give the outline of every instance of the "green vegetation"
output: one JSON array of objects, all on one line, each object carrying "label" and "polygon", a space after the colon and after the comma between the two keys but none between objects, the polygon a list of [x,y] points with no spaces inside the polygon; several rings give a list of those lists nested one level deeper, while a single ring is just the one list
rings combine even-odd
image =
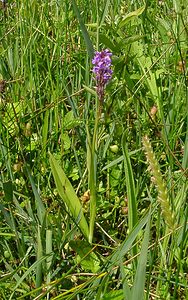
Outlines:
[{"label": "green vegetation", "polygon": [[[188,75],[186,62],[188,58],[188,0],[161,1],[83,0],[18,1],[0,1],[0,213],[0,299],[29,299],[140,300],[145,299],[186,300],[188,296],[187,274],[188,268],[188,205]],[[112,54],[113,76],[106,88],[103,103],[98,99],[92,72],[92,60],[94,52],[108,49]]]}]

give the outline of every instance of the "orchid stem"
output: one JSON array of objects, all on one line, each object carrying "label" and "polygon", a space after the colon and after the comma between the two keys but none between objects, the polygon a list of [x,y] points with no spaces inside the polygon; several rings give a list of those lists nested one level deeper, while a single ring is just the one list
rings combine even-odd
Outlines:
[{"label": "orchid stem", "polygon": [[96,213],[97,192],[96,184],[97,164],[97,150],[98,146],[97,143],[98,131],[98,127],[100,116],[100,109],[99,100],[97,96],[96,98],[96,111],[95,118],[94,131],[92,141],[90,159],[90,167],[89,178],[90,198],[90,217],[89,236],[89,243],[92,243],[93,237],[94,228]]}]

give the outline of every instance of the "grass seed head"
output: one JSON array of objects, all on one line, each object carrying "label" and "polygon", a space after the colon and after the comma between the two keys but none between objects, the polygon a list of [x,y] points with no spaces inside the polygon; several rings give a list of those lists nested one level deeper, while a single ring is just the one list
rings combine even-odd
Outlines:
[{"label": "grass seed head", "polygon": [[156,159],[150,142],[148,137],[146,135],[142,140],[145,152],[149,166],[150,173],[152,174],[152,181],[155,185],[158,192],[158,201],[161,207],[162,212],[166,223],[171,230],[175,227],[174,215],[173,215],[168,196],[168,194],[164,180],[163,180],[161,172],[158,163]]}]

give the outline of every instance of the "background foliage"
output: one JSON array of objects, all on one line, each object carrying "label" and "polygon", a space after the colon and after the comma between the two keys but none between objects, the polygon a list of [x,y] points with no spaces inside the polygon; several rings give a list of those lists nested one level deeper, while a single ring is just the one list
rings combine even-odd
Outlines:
[{"label": "background foliage", "polygon": [[[188,5],[187,0],[147,1],[96,0],[62,1],[24,1],[1,1],[0,18],[0,192],[1,197],[0,208],[0,252],[0,299],[133,299],[187,299],[187,262],[188,126],[188,89],[187,85]],[[87,238],[91,212],[88,182],[88,135],[92,138],[95,124],[96,100],[91,61],[94,51],[107,48],[112,51],[113,78],[107,87],[104,106],[98,126],[97,143],[97,159],[94,163],[93,175],[96,181],[96,213],[93,242],[89,244]],[[162,177],[166,186],[171,210],[166,212],[175,218],[175,230],[169,229],[161,212],[161,205],[157,200],[159,189],[153,182],[143,149],[142,139],[145,135],[149,136]],[[80,207],[83,207],[83,218],[81,223]],[[66,191],[69,180],[70,184],[67,195]]]}]

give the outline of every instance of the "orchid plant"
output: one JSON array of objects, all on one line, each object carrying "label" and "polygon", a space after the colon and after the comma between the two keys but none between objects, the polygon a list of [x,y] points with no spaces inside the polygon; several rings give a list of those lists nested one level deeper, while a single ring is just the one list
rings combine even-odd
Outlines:
[{"label": "orchid plant", "polygon": [[97,157],[97,146],[98,126],[101,115],[105,94],[105,87],[112,77],[113,70],[111,69],[112,65],[111,59],[112,53],[107,49],[95,52],[95,56],[92,60],[93,67],[92,71],[94,75],[94,79],[96,83],[96,93],[97,91],[96,103],[95,124],[93,133],[92,142],[90,137],[89,130],[87,130],[88,134],[88,145],[87,149],[88,157],[88,163],[87,163],[89,179],[90,201],[90,213],[89,236],[89,242],[92,243],[94,227],[96,214],[96,207],[97,197],[96,193],[97,187],[96,189]]}]

